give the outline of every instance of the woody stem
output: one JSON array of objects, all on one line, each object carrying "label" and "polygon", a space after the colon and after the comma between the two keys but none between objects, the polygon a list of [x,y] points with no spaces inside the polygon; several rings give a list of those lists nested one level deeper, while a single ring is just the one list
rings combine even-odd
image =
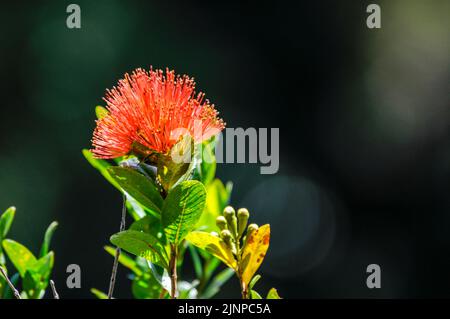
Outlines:
[{"label": "woody stem", "polygon": [[171,294],[170,294],[172,299],[176,299],[177,285],[177,256],[178,254],[177,247],[174,243],[171,246],[171,255],[169,263],[169,269],[171,281]]}]

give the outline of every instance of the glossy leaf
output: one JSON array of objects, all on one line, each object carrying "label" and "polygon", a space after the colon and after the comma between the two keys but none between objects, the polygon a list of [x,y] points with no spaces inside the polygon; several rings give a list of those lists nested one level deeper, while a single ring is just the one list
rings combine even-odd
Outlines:
[{"label": "glossy leaf", "polygon": [[155,184],[143,175],[131,168],[121,167],[114,167],[112,166],[107,169],[108,172],[118,185],[129,195],[142,205],[148,211],[156,216],[159,215],[163,200]]},{"label": "glossy leaf", "polygon": [[205,250],[223,262],[229,267],[236,270],[237,265],[236,261],[230,249],[222,239],[211,234],[206,232],[194,231],[189,234],[186,238],[187,241],[200,248]]},{"label": "glossy leaf", "polygon": [[261,275],[257,275],[253,277],[248,286],[249,289],[252,289],[255,285],[261,278]]},{"label": "glossy leaf", "polygon": [[159,241],[158,239],[151,235],[146,233],[132,230],[128,230],[126,231],[120,232],[111,236],[111,242],[115,245],[134,255],[144,258],[163,267],[167,269],[168,267],[168,261],[167,252],[164,247]]},{"label": "glossy leaf", "polygon": [[268,293],[266,299],[281,299],[281,298],[278,294],[277,290],[275,288],[271,288]]},{"label": "glossy leaf", "polygon": [[58,225],[59,224],[55,221],[51,223],[47,229],[44,236],[44,240],[42,244],[40,252],[39,257],[43,257],[43,256],[47,255],[50,246],[51,240],[56,229]]},{"label": "glossy leaf", "polygon": [[0,215],[0,241],[7,236],[9,230],[14,219],[16,208],[14,207],[9,207],[4,213]]},{"label": "glossy leaf", "polygon": [[184,181],[170,191],[164,203],[161,215],[162,223],[167,239],[173,244],[178,245],[181,241],[196,225],[203,211],[206,197],[206,192],[204,186],[200,182],[191,180],[193,181]]},{"label": "glossy leaf", "polygon": [[109,113],[109,112],[105,107],[101,106],[96,106],[95,108],[95,112],[97,119],[100,119],[108,115]]},{"label": "glossy leaf", "polygon": [[91,288],[90,291],[93,295],[99,299],[108,299],[108,298],[107,294],[95,288]]},{"label": "glossy leaf", "polygon": [[262,299],[261,295],[257,292],[256,291],[251,289],[249,292],[250,292],[250,299]]},{"label": "glossy leaf", "polygon": [[264,259],[269,246],[270,238],[270,225],[267,224],[260,227],[252,233],[250,237],[246,239],[246,244],[243,250],[241,263],[242,275],[242,279],[246,285],[248,285]]},{"label": "glossy leaf", "polygon": [[223,184],[218,178],[213,181],[206,188],[207,193],[205,206],[204,211],[199,221],[196,226],[196,230],[211,231],[217,231],[216,222],[215,224],[216,219],[221,213],[228,204],[230,198],[231,192],[231,187],[227,188]]},{"label": "glossy leaf", "polygon": [[144,217],[132,223],[132,224],[129,229],[131,230],[140,231],[151,234],[152,235],[157,238],[162,240],[164,242],[165,240],[162,226],[161,221],[160,219],[152,215],[148,215]]},{"label": "glossy leaf", "polygon": [[24,246],[17,242],[9,239],[5,239],[2,243],[4,250],[22,278],[25,276],[26,271],[34,265],[37,261],[36,257]]}]

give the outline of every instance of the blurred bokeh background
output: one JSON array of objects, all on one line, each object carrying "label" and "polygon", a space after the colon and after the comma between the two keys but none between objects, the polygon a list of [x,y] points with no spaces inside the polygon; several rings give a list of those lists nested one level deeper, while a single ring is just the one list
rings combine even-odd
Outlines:
[{"label": "blurred bokeh background", "polygon": [[[286,1],[264,2],[200,1],[167,3],[152,1],[77,1],[4,2],[0,11],[0,211],[14,204],[19,209],[10,236],[37,251],[46,227],[54,219],[60,223],[53,242],[56,253],[55,276],[60,295],[65,298],[91,298],[90,287],[107,290],[113,259],[101,249],[119,226],[121,197],[82,157],[81,148],[88,148],[95,123],[94,106],[100,104],[106,88],[111,88],[122,75],[138,67],[173,68],[196,78],[198,86],[216,105],[229,127],[280,127],[280,171],[275,175],[260,175],[258,165],[240,164],[219,164],[218,174],[221,179],[234,181],[232,206],[250,208],[255,222],[272,224],[271,247],[261,270],[264,279],[257,285],[262,292],[273,286],[286,298],[409,297],[450,297],[450,187],[449,22],[450,2],[445,0],[347,1]],[[64,288],[67,264],[78,263],[82,270],[82,289]],[[373,263],[380,264],[382,272],[382,289],[369,290],[366,286],[366,266]],[[382,29],[366,28],[366,7],[371,1],[381,5]],[[82,29],[68,29],[66,7],[73,2],[81,6]],[[121,267],[115,297],[131,297],[126,271]],[[217,297],[240,297],[234,279],[227,284]]]}]

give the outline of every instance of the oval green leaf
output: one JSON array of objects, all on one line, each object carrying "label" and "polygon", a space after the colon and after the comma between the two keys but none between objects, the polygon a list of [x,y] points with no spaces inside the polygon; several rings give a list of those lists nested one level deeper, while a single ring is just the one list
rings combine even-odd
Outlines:
[{"label": "oval green leaf", "polygon": [[206,193],[204,185],[198,181],[191,180],[182,182],[170,191],[163,205],[161,216],[163,228],[167,238],[173,244],[178,245],[195,226],[200,218],[204,208],[206,199]]}]

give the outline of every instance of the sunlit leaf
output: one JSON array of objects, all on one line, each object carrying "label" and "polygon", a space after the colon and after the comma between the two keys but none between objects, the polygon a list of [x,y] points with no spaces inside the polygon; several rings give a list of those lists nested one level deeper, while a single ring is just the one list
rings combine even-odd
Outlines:
[{"label": "sunlit leaf", "polygon": [[22,278],[25,276],[26,271],[34,265],[37,261],[36,257],[24,246],[17,242],[9,239],[5,239],[2,243],[4,250]]},{"label": "sunlit leaf", "polygon": [[167,239],[173,244],[178,245],[185,236],[194,228],[202,213],[205,205],[206,193],[204,186],[200,182],[192,180],[193,181],[184,181],[171,190],[164,202],[161,215],[162,223]]},{"label": "sunlit leaf", "polygon": [[187,234],[186,240],[198,247],[205,250],[222,261],[229,267],[236,270],[237,265],[236,261],[230,249],[222,239],[211,234],[206,232],[196,231]]},{"label": "sunlit leaf", "polygon": [[14,207],[9,207],[4,213],[0,215],[0,241],[7,236],[7,234],[10,228],[15,216],[16,208]]},{"label": "sunlit leaf", "polygon": [[108,299],[108,298],[107,294],[95,288],[91,288],[90,291],[96,298],[101,299]]},{"label": "sunlit leaf", "polygon": [[278,294],[277,290],[275,288],[271,288],[268,293],[266,299],[281,299],[281,298]]},{"label": "sunlit leaf", "polygon": [[108,115],[109,113],[109,112],[105,107],[101,106],[96,106],[95,108],[95,112],[97,119],[100,119]]},{"label": "sunlit leaf", "polygon": [[48,253],[52,237],[58,225],[59,224],[55,221],[51,223],[47,229],[44,236],[44,240],[42,244],[40,252],[39,257],[43,257],[44,256]]},{"label": "sunlit leaf", "polygon": [[269,246],[270,238],[270,225],[267,224],[260,227],[256,230],[251,233],[250,237],[246,239],[246,244],[243,250],[242,257],[241,265],[242,273],[242,279],[246,285],[248,285],[264,259]]},{"label": "sunlit leaf", "polygon": [[256,291],[251,289],[249,292],[250,292],[250,299],[262,299],[261,295],[257,292]]},{"label": "sunlit leaf", "polygon": [[107,170],[110,175],[121,188],[143,206],[148,211],[156,216],[159,215],[163,200],[156,186],[153,181],[131,168],[123,167],[116,167],[110,166]]},{"label": "sunlit leaf", "polygon": [[207,193],[205,206],[204,211],[199,221],[196,226],[196,230],[211,231],[216,231],[217,229],[215,222],[217,218],[228,204],[230,197],[230,192],[223,184],[219,179],[214,179],[206,188]]},{"label": "sunlit leaf", "polygon": [[145,232],[150,234],[164,242],[165,240],[162,225],[160,218],[158,218],[152,215],[148,215],[144,217],[132,223],[132,224],[129,229],[132,230]]},{"label": "sunlit leaf", "polygon": [[122,231],[111,236],[111,242],[115,245],[134,255],[144,258],[163,267],[167,269],[168,267],[168,261],[167,252],[164,247],[159,241],[158,239],[151,235],[146,233],[132,230]]},{"label": "sunlit leaf", "polygon": [[255,285],[261,278],[261,275],[257,275],[253,277],[248,286],[249,289],[252,289]]}]

